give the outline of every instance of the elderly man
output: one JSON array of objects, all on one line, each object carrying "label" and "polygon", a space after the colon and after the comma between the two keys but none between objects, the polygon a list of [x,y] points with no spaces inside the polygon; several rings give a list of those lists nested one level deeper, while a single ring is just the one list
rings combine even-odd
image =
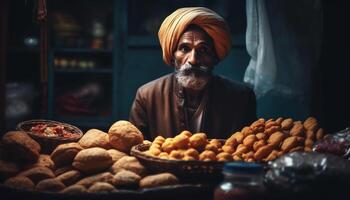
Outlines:
[{"label": "elderly man", "polygon": [[256,99],[253,91],[246,86],[212,74],[215,65],[225,58],[231,48],[231,41],[229,29],[224,19],[212,10],[201,7],[190,7],[178,9],[166,18],[160,28],[158,35],[163,53],[163,59],[166,64],[175,67],[175,72],[141,86],[138,90],[130,112],[130,121],[141,130],[147,139],[152,139],[159,135],[166,137],[173,137],[185,129],[194,132],[205,132],[209,138],[226,138],[233,132],[239,130],[256,119]]}]

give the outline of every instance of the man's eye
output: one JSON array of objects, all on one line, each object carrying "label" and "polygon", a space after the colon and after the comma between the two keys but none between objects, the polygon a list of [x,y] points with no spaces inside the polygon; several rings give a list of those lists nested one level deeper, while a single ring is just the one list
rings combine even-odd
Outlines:
[{"label": "man's eye", "polygon": [[180,46],[180,51],[185,52],[189,52],[190,50],[191,49],[187,46],[182,46],[181,48]]},{"label": "man's eye", "polygon": [[205,54],[209,53],[209,49],[204,47],[203,48],[199,48],[198,51],[203,54]]}]

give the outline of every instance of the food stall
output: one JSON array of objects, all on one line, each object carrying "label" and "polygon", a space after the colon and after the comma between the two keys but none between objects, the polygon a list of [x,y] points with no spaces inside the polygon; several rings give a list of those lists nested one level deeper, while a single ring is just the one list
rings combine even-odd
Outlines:
[{"label": "food stall", "polygon": [[[349,180],[350,129],[331,135],[325,134],[315,118],[310,117],[303,121],[296,121],[290,118],[282,118],[266,120],[262,118],[225,139],[207,138],[206,133],[194,133],[183,131],[173,138],[156,137],[153,141],[144,140],[142,133],[131,123],[123,120],[115,122],[107,132],[92,128],[84,134],[78,127],[59,122],[46,120],[30,120],[18,124],[17,130],[7,132],[1,139],[1,190],[3,195],[16,198],[23,197],[62,199],[70,198],[79,199],[91,198],[106,199],[148,199],[152,198],[197,199],[214,199],[238,198],[237,194],[230,196],[226,193],[213,196],[223,179],[222,173],[230,165],[240,163],[231,172],[236,175],[248,174],[243,170],[253,164],[260,165],[263,179],[259,186],[264,186],[265,192],[256,197],[273,199],[283,198],[287,199],[313,197],[323,198],[324,192],[316,189],[326,187],[328,192],[339,192],[331,196],[341,197],[345,185]],[[234,187],[229,189],[235,191],[240,187],[239,183]],[[330,185],[327,181],[337,181]]]},{"label": "food stall", "polygon": [[[26,68],[21,68],[21,73],[17,73],[17,68],[13,68],[9,79],[26,79],[33,66],[38,68],[34,78],[41,91],[33,92],[35,85],[13,84],[7,86],[6,113],[11,118],[35,110],[37,114],[15,119],[0,136],[0,195],[2,199],[187,199],[239,200],[244,199],[347,199],[347,188],[350,182],[350,128],[330,132],[322,125],[334,116],[302,114],[293,111],[300,104],[305,108],[304,102],[291,100],[280,105],[266,106],[266,110],[279,106],[285,109],[276,108],[274,118],[260,113],[262,117],[238,130],[232,130],[226,138],[211,138],[212,133],[183,131],[169,134],[174,137],[159,136],[146,141],[146,134],[127,119],[133,97],[138,87],[147,81],[171,71],[164,68],[160,59],[153,59],[160,56],[158,42],[154,42],[151,36],[160,17],[153,17],[154,10],[170,10],[177,6],[188,6],[192,4],[173,2],[169,6],[163,1],[157,1],[147,11],[145,2],[135,1],[105,1],[82,4],[78,1],[68,2],[72,9],[67,9],[68,1],[50,1],[52,8],[56,8],[47,22],[44,1],[39,1],[39,34],[28,35],[21,39],[25,47],[12,49],[10,54],[11,66],[22,66],[29,58],[33,62]],[[200,0],[199,4],[221,10],[229,20],[243,15],[244,1],[220,3]],[[234,54],[229,56],[226,66],[247,61],[243,39],[236,39],[232,43]],[[233,77],[240,68],[236,71],[224,67],[221,73]],[[348,125],[347,117],[337,116],[336,121]],[[233,27],[238,27],[241,32],[245,28],[233,19]],[[234,32],[234,38],[242,38],[240,33]],[[94,18],[96,13],[107,19]],[[51,32],[53,39],[51,43],[47,39]],[[31,111],[29,104],[36,104]],[[330,99],[338,99],[334,94]],[[285,114],[288,109],[292,115]],[[130,23],[126,20],[130,16]]]}]

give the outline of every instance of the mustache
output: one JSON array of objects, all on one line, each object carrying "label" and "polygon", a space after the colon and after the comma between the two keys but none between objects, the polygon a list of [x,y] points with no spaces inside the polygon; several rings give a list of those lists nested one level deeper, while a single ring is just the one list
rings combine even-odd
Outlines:
[{"label": "mustache", "polygon": [[212,68],[207,66],[199,65],[193,65],[189,63],[186,63],[180,67],[179,71],[189,72],[194,71],[200,72],[206,74],[210,74],[212,72]]}]

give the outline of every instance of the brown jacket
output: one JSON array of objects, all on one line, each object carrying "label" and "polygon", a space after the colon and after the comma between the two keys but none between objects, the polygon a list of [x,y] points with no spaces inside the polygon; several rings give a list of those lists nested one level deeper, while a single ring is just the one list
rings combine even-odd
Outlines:
[{"label": "brown jacket", "polygon": [[[182,88],[178,85],[173,73],[150,82],[140,87],[138,90],[130,112],[130,121],[142,131],[146,139],[153,139],[159,135],[166,137],[173,137],[184,130],[188,130],[188,123],[185,119],[184,110],[185,97]],[[208,100],[203,115],[201,127],[201,131],[207,134],[209,138],[226,138],[234,132],[253,122],[256,118],[256,101],[254,92],[249,88],[243,85],[215,75],[207,87],[208,91]]]}]

